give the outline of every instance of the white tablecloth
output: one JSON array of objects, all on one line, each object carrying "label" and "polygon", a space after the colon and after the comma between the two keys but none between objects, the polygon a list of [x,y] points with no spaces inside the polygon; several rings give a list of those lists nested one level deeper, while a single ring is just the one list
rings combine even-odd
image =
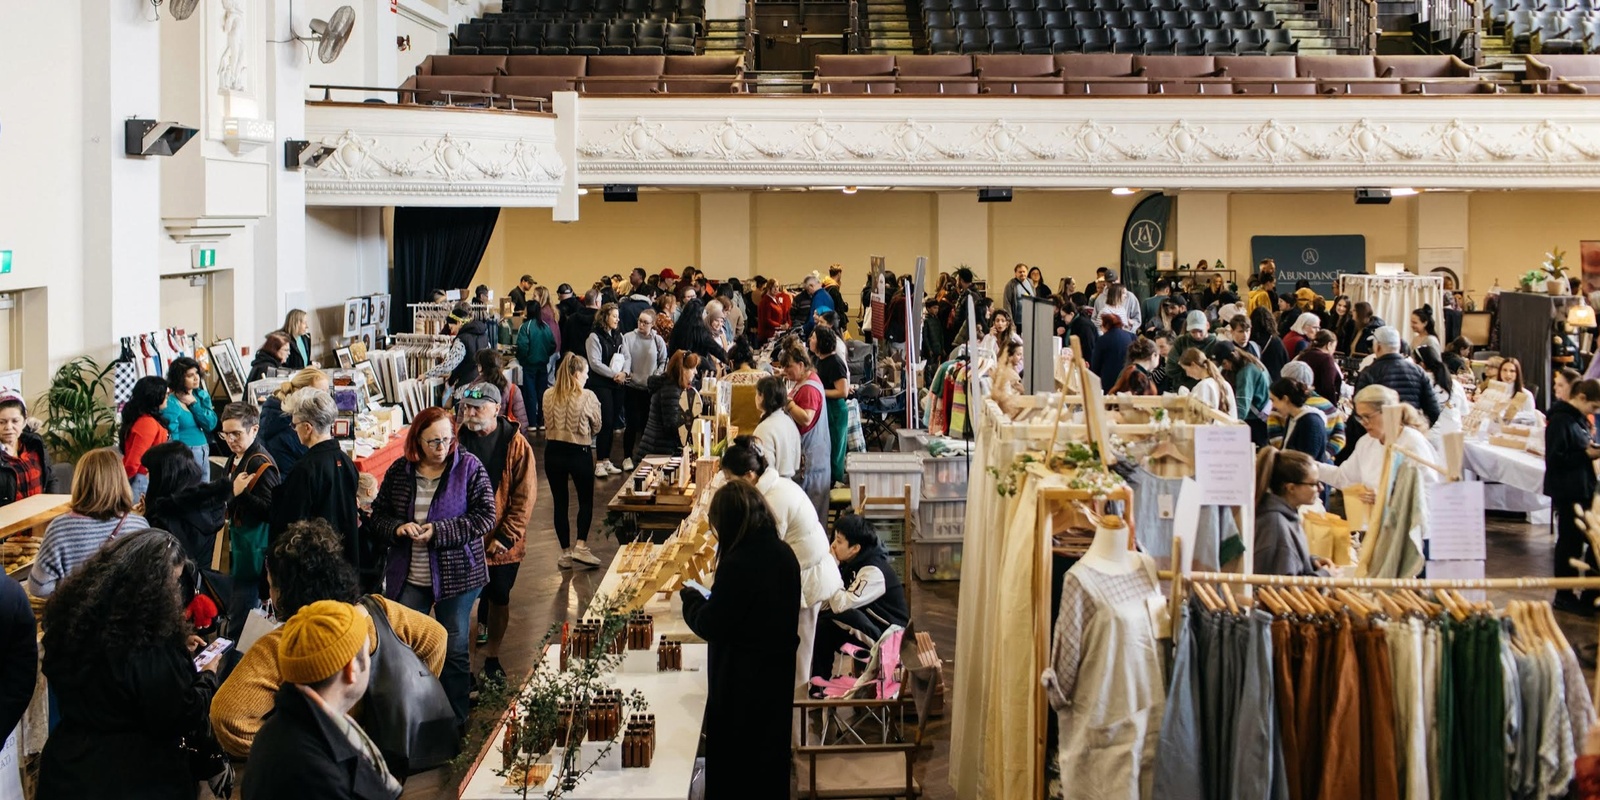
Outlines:
[{"label": "white tablecloth", "polygon": [[[657,722],[657,744],[650,768],[591,772],[575,791],[562,795],[571,800],[685,800],[689,795],[707,697],[707,645],[686,643],[682,648],[684,671],[676,672],[616,673],[614,686],[626,694],[635,689],[642,691]],[[494,743],[470,776],[460,800],[502,800],[519,796],[517,792],[504,786],[504,779],[494,773],[504,766],[498,743],[503,739],[503,726],[497,726],[489,741]],[[559,646],[552,646],[546,654],[552,666],[559,660]],[[543,790],[530,792],[529,797],[545,797]]]},{"label": "white tablecloth", "polygon": [[1464,466],[1485,483],[1485,508],[1489,510],[1531,514],[1530,521],[1548,521],[1549,499],[1542,494],[1545,466],[1543,458],[1528,452],[1499,446],[1480,441],[1467,440],[1464,449]]}]

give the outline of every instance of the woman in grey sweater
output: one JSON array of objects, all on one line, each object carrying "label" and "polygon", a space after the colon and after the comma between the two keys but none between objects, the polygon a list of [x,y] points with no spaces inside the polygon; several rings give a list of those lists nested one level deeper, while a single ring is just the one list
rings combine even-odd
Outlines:
[{"label": "woman in grey sweater", "polygon": [[1257,470],[1259,499],[1255,524],[1253,563],[1255,573],[1294,576],[1327,575],[1328,560],[1311,554],[1299,516],[1299,509],[1316,501],[1321,487],[1315,462],[1305,453],[1279,450],[1270,446],[1262,448],[1257,458]]}]

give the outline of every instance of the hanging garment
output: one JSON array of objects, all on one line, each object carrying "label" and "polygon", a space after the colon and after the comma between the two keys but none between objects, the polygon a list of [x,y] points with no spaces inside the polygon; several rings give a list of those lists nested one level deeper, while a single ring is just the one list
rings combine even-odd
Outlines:
[{"label": "hanging garment", "polygon": [[1427,765],[1427,732],[1431,715],[1424,702],[1425,684],[1423,677],[1425,621],[1415,617],[1407,617],[1387,625],[1385,631],[1390,658],[1395,718],[1395,733],[1399,758],[1397,769],[1401,797],[1405,800],[1430,800]]},{"label": "hanging garment", "polygon": [[[1160,561],[1170,561],[1172,554],[1173,522],[1171,509],[1175,509],[1182,479],[1164,478],[1155,475],[1143,467],[1136,467],[1128,480],[1133,489],[1133,509],[1135,536],[1142,550]],[[1225,561],[1222,557],[1223,552],[1242,552],[1242,543],[1234,516],[1230,509],[1214,506],[1205,506],[1200,509],[1199,522],[1193,549],[1193,569],[1217,572]],[[1168,516],[1163,517],[1162,508],[1168,509]]]},{"label": "hanging garment", "polygon": [[1292,645],[1298,668],[1295,684],[1295,701],[1297,734],[1302,760],[1298,769],[1303,800],[1314,800],[1318,797],[1323,769],[1321,759],[1316,756],[1322,752],[1326,738],[1325,720],[1330,706],[1324,685],[1325,637],[1331,645],[1331,631],[1325,632],[1314,623],[1302,622],[1295,626],[1295,635]]},{"label": "hanging garment", "polygon": [[1289,793],[1272,681],[1275,672],[1271,615],[1258,609],[1245,618],[1238,618],[1235,628],[1243,644],[1242,692],[1239,698],[1233,750],[1231,797],[1241,800],[1287,800]]},{"label": "hanging garment", "polygon": [[1060,720],[1061,742],[1058,756],[1065,800],[1077,798],[1150,798],[1153,775],[1152,766],[1165,700],[1157,632],[1148,600],[1161,596],[1155,561],[1142,553],[1132,553],[1135,562],[1129,572],[1116,574],[1098,571],[1089,559],[1080,560],[1067,574],[1062,588],[1060,609],[1054,629],[1050,668],[1044,672],[1046,695]]},{"label": "hanging garment", "polygon": [[1273,677],[1277,718],[1277,730],[1280,742],[1279,754],[1283,762],[1287,796],[1292,800],[1302,800],[1299,768],[1301,753],[1295,714],[1295,659],[1291,657],[1293,635],[1292,624],[1286,619],[1274,619],[1271,624]]},{"label": "hanging garment", "polygon": [[1427,516],[1426,499],[1420,468],[1402,458],[1394,470],[1393,484],[1384,506],[1378,530],[1373,533],[1378,537],[1370,553],[1362,553],[1371,563],[1362,563],[1360,577],[1389,579],[1398,578],[1413,578],[1420,574],[1425,564],[1420,545],[1420,530]]},{"label": "hanging garment", "polygon": [[1558,797],[1564,794],[1574,777],[1573,765],[1576,757],[1576,747],[1582,744],[1573,742],[1571,735],[1571,722],[1568,714],[1565,683],[1562,674],[1561,660],[1553,643],[1547,640],[1536,655],[1548,690],[1543,696],[1542,736],[1539,746],[1541,781],[1540,791],[1544,797]]},{"label": "hanging garment", "polygon": [[1191,597],[1189,602],[1174,610],[1174,647],[1171,681],[1158,739],[1155,773],[1152,784],[1152,800],[1188,800],[1194,796],[1194,786],[1204,786],[1201,767],[1199,698],[1201,694],[1200,673],[1197,663],[1196,618],[1205,612],[1196,598]]},{"label": "hanging garment", "polygon": [[1324,662],[1322,702],[1327,704],[1320,785],[1316,797],[1329,799],[1361,797],[1365,776],[1362,768],[1361,679],[1351,620],[1339,618],[1322,637]]},{"label": "hanging garment", "polygon": [[1361,767],[1362,784],[1360,797],[1366,800],[1396,800],[1400,797],[1397,764],[1395,711],[1392,673],[1385,631],[1378,623],[1353,631],[1360,670],[1362,701],[1358,703],[1361,721],[1360,729]]},{"label": "hanging garment", "polygon": [[1503,746],[1504,711],[1502,679],[1498,647],[1499,638],[1498,621],[1477,615],[1462,622],[1451,644],[1450,657],[1455,699],[1454,743],[1451,785],[1443,796],[1471,800],[1502,800],[1506,796],[1505,759],[1496,757]]},{"label": "hanging garment", "polygon": [[1499,650],[1502,675],[1503,699],[1505,711],[1504,734],[1504,752],[1508,791],[1514,792],[1518,756],[1521,749],[1522,706],[1519,673],[1516,662],[1516,653],[1511,643],[1513,626],[1509,619],[1504,619],[1499,626]]}]

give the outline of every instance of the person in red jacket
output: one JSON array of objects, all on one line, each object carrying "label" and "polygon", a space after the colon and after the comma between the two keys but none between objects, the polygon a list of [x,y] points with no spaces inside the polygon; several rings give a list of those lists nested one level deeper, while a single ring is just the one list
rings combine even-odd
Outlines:
[{"label": "person in red jacket", "polygon": [[119,441],[123,454],[123,465],[133,491],[133,499],[136,504],[142,499],[149,485],[149,472],[141,463],[144,454],[151,448],[167,441],[170,435],[161,415],[166,403],[166,381],[159,376],[146,376],[135,383],[129,399],[122,409]]},{"label": "person in red jacket", "polygon": [[769,341],[780,332],[788,328],[793,302],[792,297],[779,286],[776,280],[769,280],[761,299],[758,317],[758,334],[763,342]]}]

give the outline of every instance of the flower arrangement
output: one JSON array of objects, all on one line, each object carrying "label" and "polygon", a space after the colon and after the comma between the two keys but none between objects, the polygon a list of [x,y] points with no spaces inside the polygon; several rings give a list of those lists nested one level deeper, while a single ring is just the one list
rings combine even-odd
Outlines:
[{"label": "flower arrangement", "polygon": [[1098,450],[1094,445],[1080,442],[1067,442],[1062,452],[1047,458],[1038,453],[1024,453],[1016,457],[1010,466],[1002,472],[999,468],[989,467],[988,472],[997,479],[996,490],[1001,497],[1013,496],[1018,490],[1021,478],[1029,464],[1038,463],[1053,471],[1072,469],[1099,468],[1103,470]]}]

